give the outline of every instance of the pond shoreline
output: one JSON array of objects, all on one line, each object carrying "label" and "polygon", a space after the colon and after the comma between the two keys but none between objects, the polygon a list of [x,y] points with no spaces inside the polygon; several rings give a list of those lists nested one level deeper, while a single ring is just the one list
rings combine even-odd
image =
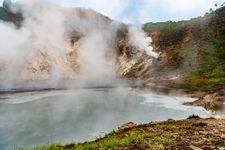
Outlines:
[{"label": "pond shoreline", "polygon": [[158,83],[154,82],[146,82],[146,83],[142,81],[141,87],[139,87],[139,90],[150,90],[160,94],[163,94],[175,96],[182,96],[197,99],[193,102],[184,103],[184,105],[191,106],[198,106],[203,107],[208,111],[215,115],[224,116],[225,116],[225,88],[220,89],[215,91],[200,91],[192,89],[187,88],[186,86],[181,84],[177,84],[175,81],[171,80],[167,81],[166,79],[166,81],[162,81]]},{"label": "pond shoreline", "polygon": [[[131,122],[123,125],[116,130],[108,134],[93,141],[81,143],[72,143],[64,145],[59,144],[55,144],[44,146],[39,146],[28,149],[31,150],[65,150],[69,149],[74,150],[83,150],[87,149],[92,150],[100,150],[98,149],[107,150],[107,149],[114,150],[133,150],[156,149],[188,149],[193,150],[208,149],[217,150],[225,148],[225,129],[224,127],[225,123],[225,119],[216,119],[212,118],[202,119],[197,116],[190,116],[188,119],[175,121],[176,120],[169,119],[168,121],[158,122],[151,122],[147,124],[141,124],[137,125]],[[18,150],[28,150],[25,148],[21,148]]]}]

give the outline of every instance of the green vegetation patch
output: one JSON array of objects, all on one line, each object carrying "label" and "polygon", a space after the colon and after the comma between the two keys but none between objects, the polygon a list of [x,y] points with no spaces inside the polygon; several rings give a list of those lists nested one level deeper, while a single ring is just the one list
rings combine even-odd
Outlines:
[{"label": "green vegetation patch", "polygon": [[148,131],[144,128],[137,128],[127,131],[121,133],[120,131],[114,131],[107,135],[103,138],[101,138],[95,141],[82,143],[72,144],[62,146],[59,144],[55,144],[47,146],[40,146],[28,148],[20,148],[17,150],[87,150],[104,149],[108,149],[122,147],[128,147],[136,144],[140,146],[141,147],[146,147],[146,143],[151,149],[157,149],[157,150],[161,149],[165,149],[166,146],[170,145],[175,138],[178,133],[178,131],[176,127],[172,125],[168,124],[158,124],[153,127],[154,129],[152,132]]},{"label": "green vegetation patch", "polygon": [[196,19],[192,19],[192,20],[183,21],[175,22],[169,21],[165,22],[153,23],[148,23],[144,25],[144,31],[149,32],[160,32],[173,33],[177,31],[182,29],[182,28],[192,24],[195,20]]},{"label": "green vegetation patch", "polygon": [[168,124],[157,124],[156,127],[162,130],[167,131],[171,131],[176,128],[174,125]]},{"label": "green vegetation patch", "polygon": [[191,88],[204,90],[207,91],[212,90],[216,90],[221,87],[225,84],[225,71],[221,70],[208,70],[210,71],[202,70],[198,70],[198,71],[191,74],[187,77],[187,80],[191,86]]}]

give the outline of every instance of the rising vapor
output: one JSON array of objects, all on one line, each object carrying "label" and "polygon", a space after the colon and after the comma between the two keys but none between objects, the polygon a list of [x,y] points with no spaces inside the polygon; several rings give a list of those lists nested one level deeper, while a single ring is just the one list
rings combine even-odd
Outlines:
[{"label": "rising vapor", "polygon": [[126,25],[122,23],[114,21],[90,9],[74,8],[63,8],[52,3],[39,0],[21,0],[13,4],[9,1],[5,2],[5,8],[14,14],[22,14],[23,20],[20,24],[19,28],[12,23],[0,22],[0,30],[2,34],[0,37],[1,42],[0,47],[0,78],[2,82],[2,88],[10,89],[16,86],[16,84],[27,83],[27,81],[48,81],[48,87],[52,84],[55,86],[60,82],[65,79],[79,80],[79,84],[83,85],[88,84],[101,85],[105,83],[109,84],[114,82],[118,77],[116,70],[118,63],[116,60],[117,44],[117,39],[118,33],[125,25],[127,29],[127,36],[129,36],[129,44],[139,50],[144,50],[151,57],[158,57],[150,45],[151,43],[151,38],[146,36],[142,30],[143,29],[130,25]]}]

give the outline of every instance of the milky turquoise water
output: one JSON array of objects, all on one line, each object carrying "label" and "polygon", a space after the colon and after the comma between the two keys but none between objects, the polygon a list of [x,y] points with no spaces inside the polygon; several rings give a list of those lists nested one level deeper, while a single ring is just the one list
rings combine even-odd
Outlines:
[{"label": "milky turquoise water", "polygon": [[77,141],[81,141],[92,140],[101,135],[110,131],[127,122],[144,123],[152,121],[157,121],[171,119],[183,119],[193,114],[203,117],[208,117],[210,116],[203,108],[183,106],[181,102],[190,101],[194,99],[179,97],[164,96],[151,93],[139,94],[130,91],[126,88],[111,88],[109,89],[90,89],[76,90],[56,91],[34,92],[0,95],[0,150],[14,149],[18,146],[29,146],[41,144],[46,144],[56,142],[67,143]]}]

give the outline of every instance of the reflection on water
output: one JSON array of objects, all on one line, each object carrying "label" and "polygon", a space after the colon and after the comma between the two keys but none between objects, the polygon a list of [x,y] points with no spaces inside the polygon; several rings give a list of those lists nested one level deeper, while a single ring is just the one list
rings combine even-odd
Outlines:
[{"label": "reflection on water", "polygon": [[0,95],[0,149],[3,150],[11,148],[12,149],[17,145],[28,146],[38,144],[45,144],[55,142],[66,142],[90,140],[94,139],[99,133],[108,132],[127,122],[133,122],[140,123],[154,121],[165,120],[170,118],[177,119],[182,119],[187,117],[192,114],[197,114],[203,117],[210,116],[202,108],[182,106],[181,103],[184,101],[188,101],[191,99],[185,98],[163,96],[151,94],[139,95],[130,92],[126,89],[122,88],[114,88],[116,89],[88,90],[60,91],[38,92],[22,93],[6,95]]}]

